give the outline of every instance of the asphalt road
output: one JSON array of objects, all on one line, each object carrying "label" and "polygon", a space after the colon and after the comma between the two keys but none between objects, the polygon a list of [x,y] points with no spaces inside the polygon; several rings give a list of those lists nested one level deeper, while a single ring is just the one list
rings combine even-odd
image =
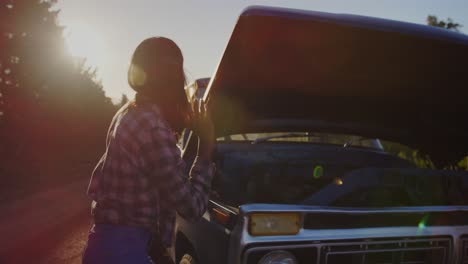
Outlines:
[{"label": "asphalt road", "polygon": [[81,263],[81,257],[85,244],[90,223],[89,208],[90,203],[86,195],[87,180],[81,180],[18,199],[11,200],[0,206],[0,264],[19,263],[46,263],[50,264],[61,263]]}]

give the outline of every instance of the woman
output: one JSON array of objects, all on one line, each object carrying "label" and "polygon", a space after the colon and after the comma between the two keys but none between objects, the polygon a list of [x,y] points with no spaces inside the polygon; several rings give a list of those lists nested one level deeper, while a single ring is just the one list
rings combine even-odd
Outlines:
[{"label": "woman", "polygon": [[[185,95],[184,87],[183,56],[177,45],[171,40],[161,37],[145,39],[134,52],[128,74],[129,85],[136,91],[135,99],[122,107],[113,118],[108,133],[105,153],[94,170],[88,190],[88,195],[93,199],[92,210],[94,224],[89,234],[88,243],[83,256],[83,263],[151,263],[147,255],[147,243],[154,234],[166,249],[170,247],[173,239],[176,212],[186,219],[193,220],[199,218],[205,210],[214,169],[211,159],[213,148],[213,126],[203,107],[195,107],[197,111],[192,114]],[[180,151],[176,145],[176,135],[186,126],[191,126],[200,139],[199,152],[190,170],[190,175],[186,175],[185,165],[180,156]]]}]

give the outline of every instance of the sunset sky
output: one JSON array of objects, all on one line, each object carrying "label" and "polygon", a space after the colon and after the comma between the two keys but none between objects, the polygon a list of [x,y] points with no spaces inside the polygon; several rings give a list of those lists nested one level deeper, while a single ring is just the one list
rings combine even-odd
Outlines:
[{"label": "sunset sky", "polygon": [[66,26],[67,41],[71,55],[87,57],[89,65],[98,67],[98,77],[102,82],[107,95],[118,101],[122,94],[133,95],[127,84],[126,74],[131,54],[140,41],[151,36],[165,36],[174,40],[181,48],[184,54],[186,71],[190,80],[212,75],[219,61],[238,16],[244,8],[250,5],[259,5],[278,6],[336,13],[356,14],[393,19],[423,24],[430,13],[442,19],[450,18],[463,25],[462,32],[468,32],[468,0],[313,0],[296,0],[292,1],[278,0],[238,0],[234,1],[208,0],[187,1],[177,0],[166,1],[160,0],[60,0],[56,7],[61,10],[59,23]]}]

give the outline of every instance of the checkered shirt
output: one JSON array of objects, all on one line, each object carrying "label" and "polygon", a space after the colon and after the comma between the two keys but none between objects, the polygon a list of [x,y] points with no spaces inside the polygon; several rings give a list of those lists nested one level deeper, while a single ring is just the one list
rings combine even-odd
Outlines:
[{"label": "checkered shirt", "polygon": [[164,246],[169,247],[172,243],[173,238],[176,212],[184,218],[190,221],[194,221],[202,216],[206,209],[209,191],[214,171],[214,167],[211,162],[197,157],[194,162],[188,175],[180,150],[177,146],[175,134],[168,124],[162,117],[158,107],[142,97],[137,96],[136,100],[128,103],[117,112],[112,121],[108,133],[105,152],[93,172],[88,189],[88,195],[93,199],[92,214],[96,223],[102,223],[143,227],[159,233]]}]

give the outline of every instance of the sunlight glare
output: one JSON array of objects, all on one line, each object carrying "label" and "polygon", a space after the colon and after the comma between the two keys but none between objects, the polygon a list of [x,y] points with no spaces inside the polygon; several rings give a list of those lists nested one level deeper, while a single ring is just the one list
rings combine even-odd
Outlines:
[{"label": "sunlight glare", "polygon": [[78,58],[82,58],[86,59],[86,65],[99,68],[105,63],[106,57],[106,46],[103,37],[96,30],[89,26],[85,24],[67,25],[68,31],[66,37],[66,42],[69,53],[73,56]]}]

